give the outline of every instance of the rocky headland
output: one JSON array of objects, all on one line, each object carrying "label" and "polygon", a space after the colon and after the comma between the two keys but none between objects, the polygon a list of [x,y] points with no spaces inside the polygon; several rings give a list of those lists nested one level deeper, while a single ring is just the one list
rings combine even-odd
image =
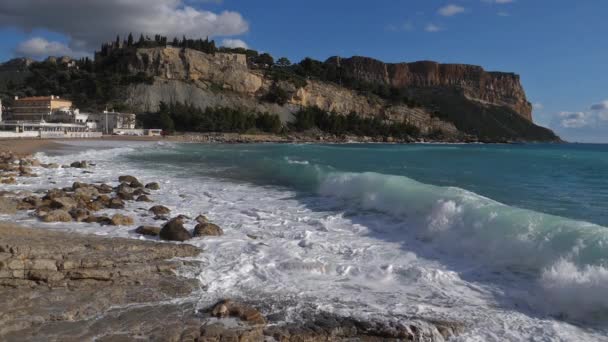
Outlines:
[{"label": "rocky headland", "polygon": [[[191,48],[149,42],[140,46],[106,45],[96,54],[95,61],[78,62],[65,58],[51,58],[41,63],[24,60],[13,60],[0,65],[0,86],[0,96],[10,102],[13,94],[8,93],[9,74],[11,88],[18,94],[29,92],[52,93],[73,99],[80,109],[113,107],[122,108],[144,115],[158,111],[161,104],[182,103],[202,110],[224,108],[254,113],[266,113],[278,116],[287,130],[297,112],[305,108],[315,108],[345,117],[352,113],[359,118],[376,119],[388,125],[403,124],[416,129],[416,136],[399,138],[397,142],[426,141],[469,142],[526,142],[531,141],[556,142],[561,140],[551,130],[533,124],[531,104],[528,100],[518,75],[513,73],[489,72],[478,66],[462,64],[442,64],[430,61],[407,63],[386,63],[372,58],[355,56],[350,58],[332,57],[323,62],[306,59],[297,64],[281,65],[267,65],[252,58],[252,50],[225,50],[203,51]],[[54,79],[63,86],[57,89],[37,88],[50,83],[37,81],[41,74],[45,80]],[[59,71],[70,74],[72,81],[59,80]],[[396,139],[384,132],[374,139]],[[81,84],[97,84],[101,87],[82,88]]]},{"label": "rocky headland", "polygon": [[[398,341],[443,341],[462,332],[465,326],[456,322],[445,322],[419,317],[386,317],[382,319],[361,319],[340,316],[313,308],[301,312],[299,321],[285,321],[281,312],[295,304],[242,297],[200,303],[200,293],[206,290],[198,279],[186,276],[204,266],[196,256],[208,252],[187,244],[188,240],[223,235],[224,229],[212,223],[202,214],[193,218],[178,214],[150,198],[162,188],[154,181],[144,183],[133,175],[122,175],[112,184],[75,182],[71,187],[47,189],[43,191],[1,191],[0,196],[0,214],[8,215],[24,212],[42,222],[58,222],[54,229],[21,227],[10,223],[0,223],[0,305],[4,308],[0,316],[0,339],[6,341],[122,341],[133,340],[174,341],[359,341]],[[24,177],[38,177],[37,172],[67,168],[80,169],[88,174],[94,174],[96,165],[87,161],[75,161],[67,165],[45,164],[29,156],[5,152],[0,154],[0,181],[4,184],[18,184]],[[112,238],[62,231],[61,223],[80,224],[111,225],[131,231],[141,239]],[[126,202],[139,202],[148,210],[140,215],[153,216],[158,225],[134,227],[130,212],[120,213]],[[111,216],[96,213],[109,208],[118,212]],[[197,224],[192,231],[184,227],[185,221]]]}]

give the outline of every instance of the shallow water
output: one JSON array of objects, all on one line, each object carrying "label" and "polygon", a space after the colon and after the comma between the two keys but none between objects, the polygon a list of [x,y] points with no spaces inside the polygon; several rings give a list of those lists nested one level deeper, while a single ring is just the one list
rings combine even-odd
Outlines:
[{"label": "shallow water", "polygon": [[[606,225],[608,184],[601,178],[608,171],[607,150],[599,146],[497,145],[240,145],[151,144],[107,142],[103,149],[95,141],[90,150],[76,155],[42,156],[45,160],[63,162],[85,159],[98,163],[91,175],[76,169],[39,170],[43,176],[16,187],[29,189],[69,186],[74,180],[115,182],[119,174],[133,174],[145,181],[160,181],[161,189],[152,199],[169,206],[175,214],[194,216],[203,213],[226,230],[224,236],[190,241],[204,249],[202,269],[188,270],[188,276],[198,277],[206,289],[196,296],[202,305],[224,296],[252,297],[278,303],[294,303],[283,319],[296,320],[301,310],[321,310],[362,317],[412,316],[462,321],[470,325],[466,334],[457,340],[470,341],[515,340],[547,341],[608,340],[608,272],[606,268],[608,235]],[[130,203],[127,209],[137,216],[134,228],[103,227],[85,224],[73,225],[71,229],[106,235],[142,238],[132,232],[137,225],[154,223],[142,203]],[[22,215],[24,221],[34,223],[28,216]]]}]

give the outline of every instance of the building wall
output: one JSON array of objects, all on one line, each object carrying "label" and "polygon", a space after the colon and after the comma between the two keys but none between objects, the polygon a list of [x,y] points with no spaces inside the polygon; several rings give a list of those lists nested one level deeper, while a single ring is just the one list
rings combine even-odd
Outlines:
[{"label": "building wall", "polygon": [[11,115],[14,120],[48,120],[50,115],[56,111],[67,108],[68,109],[72,107],[72,101],[57,98],[53,96],[49,96],[47,97],[33,97],[18,99],[16,99],[11,109]]}]

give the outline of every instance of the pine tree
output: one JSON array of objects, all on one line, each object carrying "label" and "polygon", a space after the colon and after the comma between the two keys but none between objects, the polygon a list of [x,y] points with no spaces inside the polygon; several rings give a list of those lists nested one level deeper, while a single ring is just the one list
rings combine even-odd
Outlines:
[{"label": "pine tree", "polygon": [[127,45],[130,46],[134,45],[133,44],[133,38],[132,33],[129,33],[127,41]]},{"label": "pine tree", "polygon": [[144,36],[143,34],[140,34],[140,37],[138,43],[137,43],[139,47],[142,47],[145,41]]}]

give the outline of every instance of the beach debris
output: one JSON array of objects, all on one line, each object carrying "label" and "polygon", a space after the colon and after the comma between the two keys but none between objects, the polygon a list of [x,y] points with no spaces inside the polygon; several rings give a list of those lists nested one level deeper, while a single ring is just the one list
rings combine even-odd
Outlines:
[{"label": "beach debris", "polygon": [[209,236],[220,236],[224,234],[222,229],[218,226],[212,223],[199,223],[194,229],[194,234],[193,232],[194,237]]}]

